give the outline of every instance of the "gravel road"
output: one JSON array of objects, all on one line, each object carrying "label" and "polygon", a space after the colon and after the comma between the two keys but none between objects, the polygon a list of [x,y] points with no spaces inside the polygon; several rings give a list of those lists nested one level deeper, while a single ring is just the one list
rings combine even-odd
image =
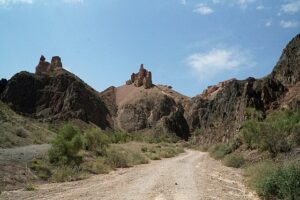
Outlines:
[{"label": "gravel road", "polygon": [[74,182],[46,184],[39,186],[37,191],[32,192],[20,190],[8,192],[4,192],[0,198],[7,199],[37,199],[58,200],[62,199],[67,200],[85,199],[114,200],[198,200],[215,199],[230,200],[253,199],[258,199],[255,194],[248,190],[245,186],[241,171],[223,166],[219,161],[214,160],[206,153],[191,150],[187,150],[187,152],[176,157],[158,161],[154,161],[149,164],[136,166],[132,168],[124,169],[119,169],[106,175],[97,175],[85,180]]},{"label": "gravel road", "polygon": [[41,156],[42,155],[48,152],[48,151],[51,146],[48,144],[44,144],[40,145],[32,145],[20,147],[13,148],[3,149],[0,148],[0,162],[5,161],[13,161],[26,163],[30,161],[35,157]]}]

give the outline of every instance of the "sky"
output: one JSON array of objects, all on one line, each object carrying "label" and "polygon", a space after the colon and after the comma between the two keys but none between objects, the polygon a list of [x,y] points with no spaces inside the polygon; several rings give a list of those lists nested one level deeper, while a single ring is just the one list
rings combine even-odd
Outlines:
[{"label": "sky", "polygon": [[60,56],[65,68],[75,74],[98,91],[102,91],[108,87],[122,85],[129,79],[132,72],[137,72],[142,62],[147,70],[152,71],[154,84],[160,84],[171,85],[174,89],[188,96],[194,96],[202,92],[206,87],[231,78],[244,79],[250,76],[260,78],[270,73],[281,55],[283,49],[290,40],[300,32],[300,0],[0,0],[0,78],[10,78],[16,73],[22,71],[34,72],[42,53],[49,60],[54,56]]}]

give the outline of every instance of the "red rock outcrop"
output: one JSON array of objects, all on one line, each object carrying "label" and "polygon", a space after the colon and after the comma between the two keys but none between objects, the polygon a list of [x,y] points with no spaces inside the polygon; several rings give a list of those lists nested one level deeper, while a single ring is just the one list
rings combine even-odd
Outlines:
[{"label": "red rock outcrop", "polygon": [[129,85],[134,84],[134,86],[139,87],[143,86],[146,89],[151,88],[153,86],[152,81],[152,73],[144,68],[143,64],[141,64],[140,69],[138,73],[132,73],[131,78],[130,80],[126,81],[126,84]]},{"label": "red rock outcrop", "polygon": [[227,84],[231,82],[236,79],[231,79],[221,82],[219,82],[219,84],[211,86],[208,86],[208,88],[204,90],[200,96],[201,97],[205,99],[207,99],[214,98],[217,93],[223,89],[226,85]]},{"label": "red rock outcrop", "polygon": [[54,72],[58,70],[62,69],[62,65],[61,58],[58,56],[56,56],[52,57],[51,62],[52,63],[47,62],[45,57],[42,55],[41,55],[39,63],[36,68],[36,73],[34,74],[39,75],[48,74],[52,72]]}]

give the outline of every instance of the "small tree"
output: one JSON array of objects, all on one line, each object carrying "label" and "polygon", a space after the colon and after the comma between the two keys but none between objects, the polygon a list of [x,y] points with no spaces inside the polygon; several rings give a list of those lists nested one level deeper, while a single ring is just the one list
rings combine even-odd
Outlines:
[{"label": "small tree", "polygon": [[60,164],[77,164],[81,161],[81,157],[77,155],[79,154],[78,153],[82,148],[83,144],[81,134],[80,136],[80,131],[75,128],[71,125],[67,124],[61,128],[58,134],[52,143],[52,146],[48,153],[49,157],[51,163]]}]

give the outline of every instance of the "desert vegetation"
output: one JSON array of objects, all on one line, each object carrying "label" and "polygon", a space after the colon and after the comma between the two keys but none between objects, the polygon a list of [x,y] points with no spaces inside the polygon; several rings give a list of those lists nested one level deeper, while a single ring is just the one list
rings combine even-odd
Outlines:
[{"label": "desert vegetation", "polygon": [[294,147],[299,145],[300,143],[299,139],[300,135],[300,111],[276,111],[270,113],[265,120],[251,119],[247,120],[243,125],[241,133],[244,142],[249,149],[258,149],[261,151],[268,151],[275,158],[279,153],[288,152]]},{"label": "desert vegetation", "polygon": [[226,143],[221,143],[213,145],[208,148],[207,145],[197,145],[197,136],[202,134],[198,129],[186,145],[188,147],[208,151],[211,156],[216,159],[222,160],[223,164],[229,167],[239,168],[243,168],[244,173],[247,178],[249,186],[253,189],[264,199],[285,199],[292,200],[299,199],[300,195],[300,175],[299,153],[296,152],[300,145],[300,112],[296,110],[276,111],[272,111],[265,116],[254,109],[248,109],[246,115],[247,120],[243,123],[240,131],[240,135]]},{"label": "desert vegetation", "polygon": [[293,150],[300,146],[299,140],[300,134],[299,130],[300,124],[300,111],[276,111],[268,114],[264,120],[262,120],[255,118],[250,119],[245,122],[241,131],[241,135],[246,148],[251,150],[256,149],[261,153],[266,152],[270,154],[270,159],[268,156],[264,159],[258,161],[254,164],[250,164],[248,168],[246,168],[246,174],[249,179],[249,185],[256,190],[258,194],[267,199],[287,199],[292,200],[300,198],[300,164],[298,159],[297,161],[297,154]]},{"label": "desert vegetation", "polygon": [[6,104],[0,101],[0,141],[0,148],[7,148],[16,146],[20,146],[32,144],[40,144],[47,143],[51,141],[55,135],[53,131],[48,129],[48,125],[44,123],[37,122],[36,120],[22,116],[16,113]]},{"label": "desert vegetation", "polygon": [[184,152],[182,145],[177,142],[179,138],[165,135],[146,135],[142,133],[129,134],[121,131],[112,132],[110,131],[104,131],[98,128],[93,128],[82,131],[69,123],[60,128],[57,135],[52,142],[52,146],[48,153],[47,157],[34,159],[30,166],[31,170],[41,179],[47,181],[58,182],[73,181],[86,178],[92,174],[101,174],[106,173],[117,168],[126,168],[141,164],[147,164],[151,160],[157,160],[172,157]]}]

